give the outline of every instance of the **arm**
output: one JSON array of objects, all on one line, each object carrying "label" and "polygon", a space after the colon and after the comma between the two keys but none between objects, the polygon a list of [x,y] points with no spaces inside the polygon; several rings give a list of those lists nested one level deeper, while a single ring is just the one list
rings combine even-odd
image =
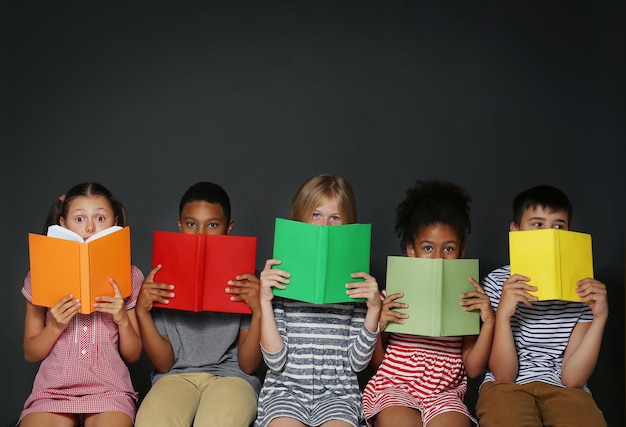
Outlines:
[{"label": "arm", "polygon": [[605,325],[608,318],[608,308],[606,286],[602,283],[589,277],[577,282],[577,291],[582,302],[588,303],[593,313],[593,322],[580,322],[574,327],[564,354],[561,376],[563,384],[567,387],[582,388],[587,381],[596,366]]},{"label": "arm", "polygon": [[59,337],[67,327],[68,324],[78,311],[81,303],[77,300],[74,300],[72,294],[62,299],[50,309],[51,317],[50,322],[46,324],[46,316],[47,308],[34,305],[26,300],[24,340],[23,344],[25,360],[34,363],[39,362],[45,358],[49,354]]},{"label": "arm", "polygon": [[259,368],[262,358],[262,354],[260,348],[261,326],[260,287],[259,279],[253,274],[244,274],[237,277],[235,281],[230,281],[226,292],[234,294],[230,300],[237,301],[245,301],[252,312],[249,329],[240,329],[238,344],[238,359],[239,365],[243,372],[248,374],[252,374]]},{"label": "arm", "polygon": [[479,336],[464,336],[463,343],[462,358],[467,373],[470,378],[476,378],[484,372],[487,366],[492,345],[495,325],[495,317],[488,297],[480,285],[472,277],[470,280],[476,290],[462,295],[461,305],[465,311],[470,311],[479,310],[482,323]]},{"label": "arm", "polygon": [[382,302],[382,308],[379,321],[379,333],[370,364],[371,368],[376,369],[379,367],[383,360],[388,341],[389,335],[388,333],[384,332],[389,322],[400,323],[404,323],[404,319],[408,318],[408,314],[401,313],[395,310],[397,308],[408,308],[408,304],[396,301],[396,299],[404,297],[404,293],[396,293],[386,297]]},{"label": "arm", "polygon": [[529,278],[518,274],[515,274],[504,282],[502,289],[502,293],[495,318],[495,326],[492,347],[489,360],[489,367],[497,381],[514,382],[517,376],[519,365],[517,352],[514,341],[510,320],[515,312],[518,303],[522,303],[528,306],[538,298],[528,293],[537,289],[536,287],[528,285]]},{"label": "arm", "polygon": [[112,279],[109,280],[114,290],[114,297],[104,296],[98,296],[94,305],[95,310],[99,312],[111,314],[118,327],[119,339],[119,349],[120,353],[125,360],[130,363],[135,362],[140,358],[142,345],[134,309],[126,311],[124,299],[117,283]]},{"label": "arm", "polygon": [[154,276],[162,266],[158,265],[148,275],[145,279],[142,284],[135,311],[136,316],[143,344],[143,348],[149,360],[156,370],[161,373],[165,373],[169,371],[175,362],[173,350],[168,338],[166,335],[161,335],[156,326],[152,317],[151,310],[155,301],[158,301],[165,304],[169,302],[168,298],[174,297],[173,289],[173,285],[154,282]]},{"label": "arm", "polygon": [[349,358],[352,368],[356,372],[360,372],[368,365],[375,350],[379,328],[379,321],[382,303],[377,283],[374,277],[364,272],[352,273],[352,278],[363,278],[364,282],[355,282],[347,284],[347,294],[353,298],[365,298],[367,307],[363,321],[361,316],[356,315],[351,328],[355,328],[359,331],[355,339],[349,344]]},{"label": "arm", "polygon": [[270,259],[266,261],[265,266],[260,276],[261,289],[260,302],[260,306],[262,315],[261,320],[261,338],[260,340],[262,348],[267,352],[272,354],[280,352],[283,348],[284,344],[277,327],[272,302],[273,298],[272,287],[276,287],[280,289],[285,289],[285,285],[289,283],[290,274],[284,271],[272,268],[272,266],[280,264],[279,260]]}]

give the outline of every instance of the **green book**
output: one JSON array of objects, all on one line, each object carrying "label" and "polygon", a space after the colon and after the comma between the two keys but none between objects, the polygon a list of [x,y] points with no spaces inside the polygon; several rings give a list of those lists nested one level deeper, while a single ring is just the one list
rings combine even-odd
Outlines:
[{"label": "green book", "polygon": [[404,324],[389,322],[385,331],[426,336],[445,336],[478,335],[480,326],[480,311],[466,312],[460,304],[462,293],[476,290],[468,280],[469,276],[477,280],[479,272],[479,263],[477,259],[438,259],[389,256],[387,264],[386,291],[387,296],[396,293],[404,293],[403,297],[395,300],[409,304],[408,309],[396,309],[409,315]]},{"label": "green book", "polygon": [[363,280],[351,278],[351,274],[357,272],[369,272],[370,262],[371,224],[353,224],[333,226],[317,225],[277,218],[275,226],[273,258],[283,261],[276,268],[291,273],[290,282],[284,290],[273,288],[274,295],[287,298],[317,304],[352,302],[365,300],[352,298],[346,294],[346,284]]}]

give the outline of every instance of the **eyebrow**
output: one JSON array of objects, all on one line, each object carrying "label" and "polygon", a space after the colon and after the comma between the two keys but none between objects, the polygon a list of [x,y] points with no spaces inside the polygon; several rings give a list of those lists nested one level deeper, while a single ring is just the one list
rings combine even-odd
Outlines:
[{"label": "eyebrow", "polygon": [[[527,220],[529,221],[534,221],[538,220],[546,222],[546,218],[544,217],[532,217]],[[561,219],[555,219],[554,222],[557,222],[565,224],[567,223],[567,220]]]}]

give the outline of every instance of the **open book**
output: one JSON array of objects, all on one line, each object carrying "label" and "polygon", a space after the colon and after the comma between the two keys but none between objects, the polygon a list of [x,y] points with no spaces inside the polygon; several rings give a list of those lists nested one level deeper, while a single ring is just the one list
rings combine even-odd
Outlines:
[{"label": "open book", "polygon": [[187,234],[176,232],[154,231],[152,265],[161,264],[161,268],[155,276],[154,281],[174,285],[175,297],[169,299],[169,304],[154,303],[156,307],[160,307],[198,312],[207,311],[250,314],[250,310],[244,301],[230,301],[232,295],[225,292],[229,280],[235,280],[238,275],[246,273],[255,274],[257,238],[246,236],[195,234]]},{"label": "open book", "polygon": [[130,228],[126,227],[113,226],[95,234],[85,241],[76,233],[66,228],[57,225],[49,227],[47,236],[29,233],[30,266],[32,286],[32,304],[51,307],[70,294],[81,301],[80,313],[88,314],[94,311],[93,305],[97,296],[114,296],[114,290],[108,278],[113,278],[118,285],[123,296],[129,297],[132,289],[131,273]]},{"label": "open book", "polygon": [[273,258],[283,261],[276,268],[291,273],[290,282],[284,290],[273,288],[274,295],[287,298],[317,304],[337,303],[363,301],[363,298],[355,299],[347,295],[346,284],[363,280],[351,278],[351,273],[360,272],[369,272],[370,260],[371,224],[353,224],[333,226],[317,225],[277,218],[275,228]]},{"label": "open book", "polygon": [[480,326],[480,315],[478,311],[467,312],[460,304],[461,294],[476,290],[467,278],[471,277],[477,280],[479,272],[479,263],[477,259],[444,259],[416,258],[400,256],[389,256],[387,263],[386,296],[402,292],[404,296],[396,300],[410,305],[407,309],[396,309],[409,315],[404,324],[389,322],[385,331],[426,336],[445,336],[478,335]]},{"label": "open book", "polygon": [[589,234],[557,229],[540,229],[538,230],[512,231],[509,233],[511,274],[521,274],[530,278],[529,284],[538,287],[537,291],[532,293],[540,300],[563,300],[580,302],[580,298],[575,291],[577,282],[588,277],[593,278],[592,242]]}]

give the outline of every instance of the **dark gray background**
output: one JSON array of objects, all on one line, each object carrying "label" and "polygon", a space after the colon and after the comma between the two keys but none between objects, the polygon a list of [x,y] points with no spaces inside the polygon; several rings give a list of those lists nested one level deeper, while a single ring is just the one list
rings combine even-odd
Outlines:
[{"label": "dark gray background", "polygon": [[[222,184],[232,197],[236,233],[259,236],[258,267],[270,256],[274,217],[287,216],[291,197],[303,179],[322,172],[343,175],[353,184],[359,203],[359,221],[373,224],[372,273],[384,284],[386,255],[400,253],[393,231],[394,209],[416,179],[436,178],[458,182],[473,195],[472,231],[466,256],[481,258],[481,275],[506,262],[511,199],[522,189],[542,183],[559,186],[570,195],[574,205],[574,229],[593,234],[595,275],[608,286],[611,313],[597,367],[589,383],[611,426],[624,426],[624,362],[625,124],[625,7],[623,2],[313,2],[285,1],[174,3],[165,2],[77,1],[50,2],[22,1],[1,3],[0,97],[2,140],[2,269],[5,292],[0,324],[5,383],[0,394],[0,426],[17,417],[31,387],[36,368],[22,359],[24,301],[19,291],[28,268],[27,232],[39,232],[49,203],[71,186],[82,181],[99,180],[120,197],[130,213],[134,263],[149,272],[152,231],[175,229],[178,199],[189,184],[208,179]],[[149,368],[145,360],[132,367],[134,381],[142,397],[147,389]],[[472,380],[467,403],[473,411],[478,382]]]}]

